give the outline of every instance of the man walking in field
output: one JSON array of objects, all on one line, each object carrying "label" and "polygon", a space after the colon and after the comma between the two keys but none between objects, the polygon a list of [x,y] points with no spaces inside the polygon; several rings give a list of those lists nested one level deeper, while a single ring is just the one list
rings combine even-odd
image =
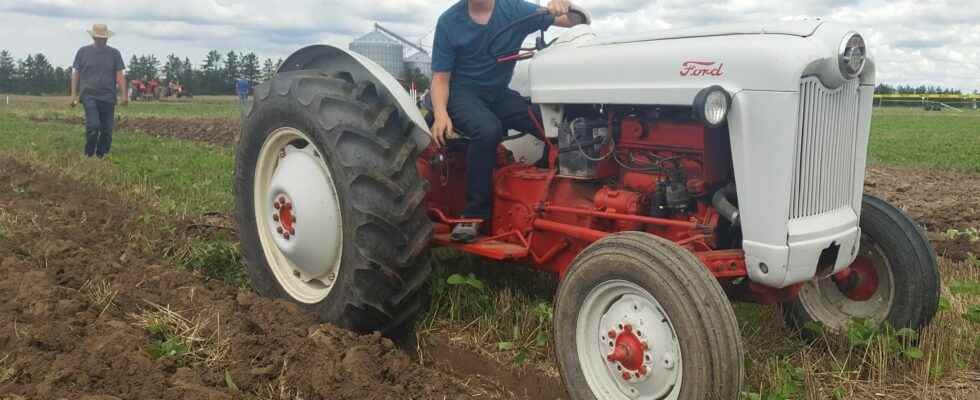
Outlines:
[{"label": "man walking in field", "polygon": [[95,156],[102,158],[108,153],[111,147],[115,105],[117,101],[116,97],[121,96],[123,106],[128,105],[128,101],[124,71],[125,67],[120,52],[116,49],[108,46],[107,41],[113,35],[105,24],[95,24],[88,32],[95,43],[79,49],[75,56],[71,83],[72,107],[81,102],[85,110],[86,128],[86,142],[84,153],[87,157]]},{"label": "man walking in field", "polygon": [[241,105],[244,106],[248,99],[249,94],[251,90],[251,81],[241,77],[236,80],[236,91],[239,97]]}]

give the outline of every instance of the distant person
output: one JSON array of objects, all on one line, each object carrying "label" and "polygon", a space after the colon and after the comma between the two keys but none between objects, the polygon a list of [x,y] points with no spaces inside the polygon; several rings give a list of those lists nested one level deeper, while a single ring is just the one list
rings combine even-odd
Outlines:
[{"label": "distant person", "polygon": [[71,86],[72,108],[81,102],[85,110],[86,128],[86,142],[84,153],[87,157],[95,156],[102,158],[109,153],[111,147],[115,105],[117,101],[116,97],[121,95],[123,106],[128,105],[129,99],[126,95],[126,80],[124,74],[125,65],[119,51],[107,45],[107,41],[113,34],[105,24],[95,24],[88,32],[95,43],[79,49],[74,59]]},{"label": "distant person", "polygon": [[236,80],[236,91],[239,97],[241,105],[245,105],[251,90],[251,82],[244,78],[240,78]]}]

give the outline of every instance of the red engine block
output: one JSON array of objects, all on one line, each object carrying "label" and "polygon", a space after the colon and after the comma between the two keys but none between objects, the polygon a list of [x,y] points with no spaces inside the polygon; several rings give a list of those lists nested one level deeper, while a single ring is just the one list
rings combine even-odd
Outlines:
[{"label": "red engine block", "polygon": [[[664,173],[629,170],[610,158],[599,163],[595,180],[559,176],[556,167],[545,169],[513,162],[511,157],[501,153],[494,179],[493,219],[484,224],[484,238],[474,244],[460,244],[449,241],[448,232],[465,204],[465,158],[463,153],[442,151],[430,147],[418,161],[420,170],[431,184],[428,202],[432,218],[436,223],[435,244],[452,247],[493,259],[523,261],[541,269],[563,275],[571,261],[589,244],[612,233],[626,231],[645,231],[673,241],[695,253],[718,278],[732,278],[746,275],[743,255],[740,250],[713,250],[716,245],[715,231],[720,217],[708,201],[709,192],[728,182],[731,169],[727,132],[707,129],[700,124],[662,121],[644,122],[637,118],[624,118],[619,126],[618,155],[637,163],[668,160],[683,171],[687,190],[693,200],[690,207],[666,217],[650,217],[651,199],[659,184],[668,178]],[[558,153],[552,144],[552,161]]]}]

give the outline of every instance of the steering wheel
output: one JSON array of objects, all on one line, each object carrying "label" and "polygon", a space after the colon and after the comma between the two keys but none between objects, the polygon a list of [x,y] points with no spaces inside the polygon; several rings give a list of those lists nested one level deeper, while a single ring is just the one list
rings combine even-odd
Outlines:
[{"label": "steering wheel", "polygon": [[[515,53],[506,50],[499,52],[492,52],[494,45],[504,33],[508,32],[536,18],[539,18],[550,14],[547,8],[542,8],[533,13],[513,21],[493,34],[486,43],[484,52],[488,52],[499,63],[517,61],[531,58],[536,51],[542,50],[554,43],[557,38],[550,42],[546,42],[544,37],[545,29],[540,30],[540,34],[536,41],[535,47],[531,48],[521,48]],[[589,18],[584,12],[573,7],[569,10],[568,15],[576,25],[581,24],[588,23]]]}]

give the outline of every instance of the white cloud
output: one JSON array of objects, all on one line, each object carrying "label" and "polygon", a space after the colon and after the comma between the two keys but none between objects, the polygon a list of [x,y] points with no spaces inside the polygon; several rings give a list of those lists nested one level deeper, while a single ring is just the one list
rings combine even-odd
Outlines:
[{"label": "white cloud", "polygon": [[[294,50],[310,43],[344,44],[353,38],[369,31],[373,22],[380,22],[408,37],[431,41],[430,33],[439,14],[457,0],[286,0],[274,2],[259,0],[4,0],[0,5],[0,37],[6,38],[0,46],[9,49],[18,57],[43,51],[55,64],[69,64],[76,48],[89,41],[84,32],[92,22],[107,22],[118,35],[112,43],[126,54],[152,53],[162,56],[173,53],[199,61],[209,49],[254,51],[264,57],[284,57]],[[602,35],[628,34],[648,30],[702,26],[729,22],[768,21],[805,17],[816,17],[853,24],[862,28],[876,57],[881,81],[906,84],[938,84],[972,91],[980,88],[980,9],[973,0],[803,0],[790,2],[769,0],[720,0],[708,2],[685,0],[577,0],[594,13],[596,30]]]}]

